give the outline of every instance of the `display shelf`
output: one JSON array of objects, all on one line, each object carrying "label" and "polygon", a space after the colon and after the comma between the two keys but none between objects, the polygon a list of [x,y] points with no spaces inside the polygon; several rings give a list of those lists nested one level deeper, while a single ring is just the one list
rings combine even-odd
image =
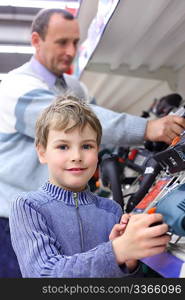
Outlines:
[{"label": "display shelf", "polygon": [[[140,115],[144,107],[148,108],[153,100],[174,92],[185,94],[184,78],[185,68],[185,37],[184,33],[185,29],[185,1],[181,0],[162,0],[158,1],[154,0],[142,0],[138,1],[132,0],[127,1],[107,0],[99,0],[93,1],[93,6],[90,0],[82,0],[78,16],[82,37],[76,62],[76,75],[87,87],[90,93],[96,100],[98,105],[120,112],[125,112],[133,114]],[[101,16],[102,10],[98,10],[100,3],[109,5],[117,2],[117,4],[103,30],[98,30],[98,44],[96,38],[96,31],[91,29],[91,25],[94,26],[96,21],[97,28],[102,29],[101,25],[103,22]]]},{"label": "display shelf", "polygon": [[[134,1],[136,0],[122,1],[105,1],[99,0],[99,6],[96,1],[97,12],[96,17],[93,9],[90,16],[91,5],[87,11],[87,1],[82,1],[81,7],[79,11],[79,18],[80,24],[83,29],[83,50],[90,45],[94,49],[88,49],[86,54],[79,53],[79,56],[86,55],[90,50],[91,54],[88,57],[88,61],[84,70],[90,70],[98,72],[108,72],[116,74],[130,76],[163,80],[167,80],[171,86],[175,87],[177,83],[177,71],[185,65],[185,38],[184,34],[185,26],[185,2],[181,0],[163,1],[150,0],[150,4],[147,0]],[[104,23],[105,15],[101,15],[102,7],[109,7],[112,12]],[[85,32],[84,26],[83,7],[86,7],[89,25]],[[100,32],[102,37],[98,38],[98,43],[94,42],[95,36],[91,39],[92,32],[91,25],[93,30],[93,35],[99,36]],[[94,25],[98,28],[103,30],[94,31]],[[89,40],[88,46],[86,41]]]},{"label": "display shelf", "polygon": [[161,275],[162,277],[167,278],[178,278],[185,277],[185,273],[184,268],[185,262],[173,255],[169,252],[165,252],[161,254],[160,254],[150,257],[143,259],[142,258],[142,262]]}]

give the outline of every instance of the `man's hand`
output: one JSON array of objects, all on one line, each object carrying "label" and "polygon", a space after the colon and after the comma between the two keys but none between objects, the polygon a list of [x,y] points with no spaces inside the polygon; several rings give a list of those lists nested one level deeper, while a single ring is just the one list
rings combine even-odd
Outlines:
[{"label": "man's hand", "polygon": [[172,144],[171,143],[175,137],[180,135],[185,129],[185,118],[180,117],[175,115],[169,115],[162,118],[155,120],[149,120],[147,124],[145,135],[145,140],[156,141],[162,141],[168,144]]}]

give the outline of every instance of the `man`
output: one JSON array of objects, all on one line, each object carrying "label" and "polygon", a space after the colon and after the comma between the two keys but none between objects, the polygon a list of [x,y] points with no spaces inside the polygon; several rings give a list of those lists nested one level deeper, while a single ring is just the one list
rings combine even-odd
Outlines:
[{"label": "man", "polygon": [[[34,132],[35,120],[43,109],[50,104],[55,96],[68,90],[72,91],[78,98],[88,98],[80,82],[71,76],[64,74],[69,68],[76,54],[78,42],[80,37],[78,23],[76,19],[69,13],[59,9],[48,9],[46,10],[41,10],[33,22],[31,40],[32,44],[35,49],[35,54],[30,61],[17,69],[10,72],[0,85],[0,171],[0,257],[0,277],[15,277],[21,274],[14,271],[17,267],[13,265],[15,258],[10,256],[11,250],[11,245],[9,237],[8,220],[10,206],[10,202],[14,200],[17,194],[23,191],[35,190],[39,186],[47,179],[47,169],[39,164],[34,146]],[[170,116],[154,121],[147,121],[146,119],[126,114],[120,114],[95,105],[91,105],[100,120],[103,128],[103,134],[102,143],[108,145],[112,146],[137,144],[143,142],[144,139],[156,141],[163,141],[169,144],[175,136],[180,134],[185,127],[185,120],[176,116]],[[7,260],[11,266],[9,270],[7,264]]]}]

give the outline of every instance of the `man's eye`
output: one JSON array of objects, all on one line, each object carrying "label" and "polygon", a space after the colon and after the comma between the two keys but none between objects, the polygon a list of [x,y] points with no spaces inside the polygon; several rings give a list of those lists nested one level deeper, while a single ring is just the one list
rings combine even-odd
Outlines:
[{"label": "man's eye", "polygon": [[61,40],[57,43],[60,44],[61,46],[65,46],[67,44],[67,40]]},{"label": "man's eye", "polygon": [[77,47],[79,43],[79,40],[75,40],[74,42],[74,46]]}]

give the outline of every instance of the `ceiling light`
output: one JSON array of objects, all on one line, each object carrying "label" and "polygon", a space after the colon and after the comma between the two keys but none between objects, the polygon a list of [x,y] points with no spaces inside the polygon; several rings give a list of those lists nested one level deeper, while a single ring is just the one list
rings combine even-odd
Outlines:
[{"label": "ceiling light", "polygon": [[34,53],[34,48],[30,46],[26,46],[12,45],[0,45],[0,53],[17,53],[32,54]]},{"label": "ceiling light", "polygon": [[6,6],[23,7],[41,8],[63,8],[63,9],[67,7],[69,8],[73,8],[78,9],[79,7],[79,1],[37,1],[13,0],[6,0],[8,1],[3,1],[5,2],[1,1],[0,6]]},{"label": "ceiling light", "polygon": [[4,73],[0,73],[0,80],[4,79],[4,77],[8,74]]}]

